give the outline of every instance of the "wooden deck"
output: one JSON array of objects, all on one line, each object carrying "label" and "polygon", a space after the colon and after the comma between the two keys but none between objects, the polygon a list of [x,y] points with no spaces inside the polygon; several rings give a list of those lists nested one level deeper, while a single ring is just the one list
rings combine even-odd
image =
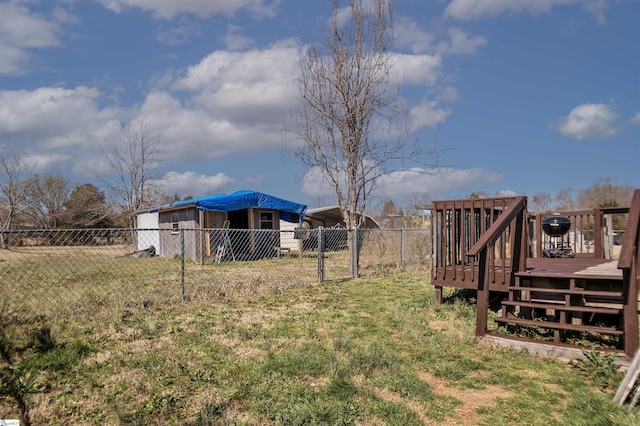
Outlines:
[{"label": "wooden deck", "polygon": [[[431,281],[435,288],[436,302],[442,303],[442,288],[449,287],[475,290],[477,303],[476,334],[480,338],[489,331],[489,293],[499,293],[502,306],[497,317],[492,316],[491,324],[497,323],[509,333],[522,329],[539,330],[543,339],[552,336],[551,345],[561,345],[571,342],[583,342],[593,338],[602,340],[604,346],[621,350],[630,358],[639,346],[638,321],[638,288],[640,284],[640,188],[634,192],[631,206],[561,213],[570,218],[571,226],[567,234],[552,240],[542,230],[542,215],[528,215],[526,197],[458,200],[434,202],[432,212],[433,260]],[[620,215],[626,215],[626,227],[621,246],[614,246],[613,231],[614,217],[620,220]],[[558,247],[569,251],[575,256],[570,258],[545,258],[546,249]]]},{"label": "wooden deck", "polygon": [[526,261],[526,272],[519,275],[528,275],[534,277],[581,278],[587,278],[594,279],[598,278],[614,280],[622,280],[623,277],[622,270],[618,269],[618,260],[583,258],[528,258]]}]

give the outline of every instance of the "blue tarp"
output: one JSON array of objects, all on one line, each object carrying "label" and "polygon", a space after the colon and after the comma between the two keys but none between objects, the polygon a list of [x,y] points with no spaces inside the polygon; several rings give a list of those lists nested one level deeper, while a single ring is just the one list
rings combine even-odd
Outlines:
[{"label": "blue tarp", "polygon": [[228,194],[217,194],[179,201],[158,208],[151,211],[160,211],[164,209],[185,206],[190,206],[194,205],[197,209],[216,212],[225,212],[251,208],[263,208],[276,210],[280,212],[280,219],[294,223],[301,223],[306,213],[307,206],[302,204],[289,201],[255,191],[243,190]]}]

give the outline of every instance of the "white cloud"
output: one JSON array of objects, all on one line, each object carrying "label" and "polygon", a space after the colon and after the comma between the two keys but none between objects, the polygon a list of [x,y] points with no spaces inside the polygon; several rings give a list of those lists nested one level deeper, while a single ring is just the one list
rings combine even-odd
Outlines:
[{"label": "white cloud", "polygon": [[324,176],[321,169],[317,167],[313,167],[305,173],[302,179],[302,191],[312,197],[320,197],[330,195],[335,195],[334,190]]},{"label": "white cloud", "polygon": [[[30,151],[38,152],[38,164],[43,167],[74,172],[84,176],[108,171],[100,152],[120,133],[122,124],[136,118],[145,119],[152,131],[159,136],[159,161],[179,160],[204,161],[233,154],[254,153],[262,149],[281,147],[282,117],[273,109],[285,106],[282,99],[274,95],[274,104],[260,99],[257,92],[252,96],[257,100],[252,104],[247,102],[244,117],[242,105],[235,107],[212,104],[205,107],[184,103],[167,92],[153,91],[148,95],[139,109],[128,110],[114,107],[100,107],[105,100],[98,89],[81,86],[72,89],[45,87],[32,90],[0,91],[0,139]],[[247,93],[246,98],[251,99],[252,95]],[[211,112],[207,107],[211,107],[216,113]]]},{"label": "white cloud", "polygon": [[484,46],[487,42],[486,38],[482,36],[471,36],[460,28],[454,27],[448,28],[445,35],[426,32],[412,19],[405,17],[401,17],[397,19],[398,23],[396,31],[396,41],[398,46],[408,48],[415,54],[423,54],[427,53],[434,54],[441,56],[446,55],[466,55],[475,54],[480,47]]},{"label": "white cloud", "polygon": [[455,55],[468,55],[475,54],[480,48],[486,44],[486,38],[482,36],[474,36],[472,37],[464,31],[458,28],[453,27],[448,30],[448,34],[450,38],[450,42],[445,42],[440,45],[440,48],[443,53]]},{"label": "white cloud", "polygon": [[199,24],[191,21],[186,18],[181,18],[179,25],[178,25],[167,30],[160,30],[156,36],[156,39],[162,43],[171,46],[173,46],[185,43],[192,37],[201,33],[201,28]]},{"label": "white cloud", "polygon": [[603,25],[607,23],[607,20],[605,12],[610,6],[610,2],[607,2],[607,0],[592,0],[586,2],[584,6],[586,11],[594,16],[598,25]]},{"label": "white cloud", "polygon": [[80,86],[73,89],[46,87],[36,89],[32,91],[25,90],[13,91],[0,91],[0,135],[7,137],[31,139],[44,139],[57,142],[58,147],[73,145],[77,142],[72,136],[76,132],[80,132],[84,129],[89,128],[94,124],[101,126],[108,122],[117,118],[117,111],[110,109],[99,109],[98,102],[101,95],[98,89]]},{"label": "white cloud", "polygon": [[[27,72],[30,55],[30,50],[54,47],[61,45],[60,37],[61,27],[57,22],[31,12],[27,7],[17,3],[3,1],[0,5],[0,74],[23,74]],[[61,20],[63,16],[61,10],[57,9],[56,14]],[[71,15],[63,15],[67,18]]]},{"label": "white cloud", "polygon": [[[212,115],[203,109],[186,107],[177,99],[167,93],[155,92],[148,96],[140,111],[140,117],[145,119],[153,130],[160,136],[164,160],[193,160],[200,161],[223,157],[227,155],[243,153],[251,153],[264,148],[273,147],[279,147],[281,143],[281,122],[265,123],[256,122],[250,125],[246,125],[236,122],[222,115]],[[245,118],[250,121],[250,114]]]},{"label": "white cloud", "polygon": [[445,9],[444,15],[454,19],[466,21],[488,17],[494,17],[506,13],[529,13],[540,14],[549,12],[553,8],[559,6],[575,4],[580,4],[585,12],[594,16],[599,25],[606,23],[605,11],[609,6],[605,0],[452,0]]},{"label": "white cloud", "polygon": [[125,111],[115,108],[100,108],[101,94],[94,88],[80,86],[72,89],[45,87],[29,91],[25,90],[15,91],[0,91],[0,139],[9,140],[23,149],[37,153],[38,165],[42,168],[56,168],[67,171],[73,171],[86,176],[89,162],[96,167],[100,160],[100,146],[114,134],[120,131],[120,122],[126,115]]},{"label": "white cloud", "polygon": [[224,192],[236,182],[233,178],[222,173],[210,176],[189,171],[182,173],[171,171],[166,173],[161,179],[153,181],[154,183],[159,184],[165,194],[178,194],[182,197],[189,195],[195,197],[211,194]]},{"label": "white cloud", "polygon": [[298,60],[302,47],[296,40],[283,40],[264,50],[254,50],[243,52],[216,51],[208,55],[195,65],[188,67],[185,73],[173,85],[173,90],[186,90],[195,92],[205,90],[218,90],[226,85],[242,86],[260,82],[271,82],[286,78],[289,82],[298,70]]},{"label": "white cloud", "polygon": [[421,103],[411,109],[410,114],[411,122],[410,131],[415,132],[423,128],[436,126],[442,123],[450,116],[451,112],[449,108],[440,108],[435,101],[430,101],[424,98]]},{"label": "white cloud", "polygon": [[173,91],[187,91],[193,94],[189,102],[195,108],[202,109],[213,116],[225,118],[239,126],[267,126],[274,130],[281,131],[283,120],[283,115],[297,95],[297,90],[294,79],[298,72],[298,60],[301,50],[295,42],[285,41],[264,50],[253,50],[245,52],[231,52],[217,51],[207,56],[198,64],[188,68],[184,76],[178,79],[172,86]]},{"label": "white cloud", "polygon": [[640,124],[640,112],[637,112],[630,120],[631,122],[635,124]]},{"label": "white cloud", "polygon": [[227,49],[235,51],[244,49],[250,47],[254,45],[254,40],[244,35],[244,32],[242,28],[236,25],[229,24],[227,28],[227,33],[223,36],[223,40]]},{"label": "white cloud", "polygon": [[170,84],[171,92],[156,90],[148,95],[140,110],[140,114],[161,137],[167,158],[182,160],[207,160],[231,154],[247,153],[266,148],[280,147],[282,142],[281,135],[285,115],[297,93],[293,78],[298,69],[300,47],[294,41],[283,41],[267,49],[238,52],[217,51],[205,57],[197,64],[190,67]]},{"label": "white cloud", "polygon": [[574,108],[567,117],[560,119],[556,129],[563,135],[577,140],[594,139],[604,139],[614,137],[619,131],[617,124],[618,118],[613,105],[588,103],[580,105]]},{"label": "white cloud", "polygon": [[[74,88],[44,87],[32,90],[0,91],[0,137],[38,152],[40,164],[76,172],[80,176],[109,171],[100,153],[102,148],[120,132],[122,124],[135,119],[144,119],[160,140],[160,161],[205,161],[230,155],[259,152],[268,149],[281,148],[283,125],[297,96],[295,78],[299,71],[299,59],[304,47],[298,40],[280,40],[266,49],[254,49],[242,52],[216,51],[177,74],[170,71],[157,74],[151,82],[154,86],[140,105],[128,109],[104,105],[108,98],[95,88],[82,86]],[[413,55],[394,55],[394,72],[398,82],[404,85],[434,86],[439,82],[442,64],[440,56],[427,54]],[[435,125],[451,113],[434,101],[425,100],[410,111],[414,129]],[[186,179],[205,178],[191,175],[168,175],[164,180],[175,189]],[[60,19],[73,20],[70,16],[60,14]],[[232,34],[237,29],[230,27]]]},{"label": "white cloud", "polygon": [[[264,149],[281,148],[283,124],[297,95],[295,76],[299,69],[298,59],[303,49],[296,40],[284,40],[266,49],[243,52],[230,52],[218,51],[207,56],[177,77],[170,72],[156,78],[157,88],[149,93],[140,106],[129,110],[112,107],[100,107],[105,99],[97,89],[82,86],[72,89],[49,87],[19,91],[0,91],[0,136],[29,145],[44,155],[58,154],[58,161],[82,151],[87,158],[76,161],[76,167],[87,167],[98,171],[106,169],[100,156],[93,155],[120,131],[122,123],[135,119],[144,119],[160,140],[160,160],[173,161],[204,161],[235,154],[254,153]],[[426,84],[436,79],[440,59],[427,55],[416,58],[405,56],[396,57],[396,69],[404,68],[405,83]],[[435,103],[426,101],[414,109],[413,121],[414,127],[429,126],[448,115],[448,111],[437,107]]]},{"label": "white cloud", "polygon": [[66,10],[59,7],[55,7],[52,12],[52,16],[55,22],[63,24],[76,24],[80,22],[80,18],[76,15],[71,13]]},{"label": "white cloud", "polygon": [[499,191],[493,196],[498,197],[515,197],[523,194],[520,193],[512,190],[506,189],[504,189]]},{"label": "white cloud", "polygon": [[456,88],[449,86],[444,87],[440,88],[440,94],[438,95],[438,99],[444,102],[460,102],[462,99],[462,97]]},{"label": "white cloud", "polygon": [[[433,169],[413,168],[409,170],[397,171],[381,176],[377,182],[377,190],[372,194],[374,197],[400,199],[414,195],[428,194],[430,199],[445,199],[452,192],[471,190],[483,183],[493,183],[502,181],[502,176],[494,172],[480,168],[468,169],[455,169],[449,168]],[[334,190],[325,180],[319,169],[314,168],[309,170],[302,179],[302,191],[312,197],[318,197],[335,195]]]},{"label": "white cloud", "polygon": [[396,43],[400,46],[409,48],[414,53],[425,53],[433,51],[434,42],[436,38],[434,34],[424,31],[413,19],[406,17],[400,16],[395,19],[395,29]]},{"label": "white cloud", "polygon": [[259,175],[249,176],[244,178],[244,182],[253,185],[263,182],[265,179],[265,175],[263,174],[257,174]]},{"label": "white cloud", "polygon": [[401,84],[407,84],[431,86],[436,84],[442,73],[442,59],[440,56],[424,54],[418,55],[394,54],[392,58],[392,63],[391,72],[392,76],[391,83],[397,82]]},{"label": "white cloud", "polygon": [[472,189],[483,183],[493,183],[502,181],[502,176],[494,172],[479,168],[465,169],[442,168],[434,170],[428,170],[420,168],[414,168],[409,170],[393,172],[382,177],[377,185],[384,194],[393,194],[394,199],[399,196],[405,197],[414,194],[429,194],[431,199],[447,198],[448,193]]},{"label": "white cloud", "polygon": [[515,1],[511,0],[452,0],[446,8],[444,14],[445,16],[464,21],[487,17],[493,17],[505,13],[519,13],[523,12],[542,13],[548,12],[552,7],[560,5],[575,3],[578,0],[519,0]]},{"label": "white cloud", "polygon": [[153,13],[155,18],[169,20],[179,15],[186,14],[192,14],[204,18],[220,14],[230,16],[241,10],[246,10],[257,18],[273,17],[277,10],[280,0],[191,0],[100,0],[104,7],[116,13],[121,13],[125,8],[130,7],[138,8]]}]

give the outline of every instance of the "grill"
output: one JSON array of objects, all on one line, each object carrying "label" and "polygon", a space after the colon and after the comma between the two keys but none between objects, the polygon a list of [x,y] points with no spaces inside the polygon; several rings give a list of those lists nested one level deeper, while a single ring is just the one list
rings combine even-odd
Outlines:
[{"label": "grill", "polygon": [[548,237],[547,247],[543,251],[543,257],[552,258],[572,258],[576,255],[571,250],[568,238],[564,239],[571,227],[571,221],[567,216],[557,215],[558,214],[544,218],[542,222],[542,227],[543,231]]}]

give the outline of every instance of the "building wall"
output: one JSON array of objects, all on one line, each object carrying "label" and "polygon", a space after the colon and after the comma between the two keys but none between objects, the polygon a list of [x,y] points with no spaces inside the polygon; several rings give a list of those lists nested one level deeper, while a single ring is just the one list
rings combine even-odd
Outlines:
[{"label": "building wall", "polygon": [[[184,235],[185,241],[185,256],[196,261],[215,256],[223,234],[222,229],[228,214],[221,212],[202,212],[204,225],[200,227],[201,212],[194,207],[162,212],[158,215],[158,227],[163,230],[158,237],[159,241],[157,249],[158,254],[165,257],[172,257],[181,254],[180,230],[185,229]],[[250,257],[255,254],[259,254],[259,257],[276,254],[281,242],[279,233],[270,232],[280,228],[280,216],[278,211],[267,209],[247,209],[249,230],[230,230],[236,239],[235,244],[236,255],[244,254]],[[263,227],[269,225],[265,218],[270,218],[270,226],[267,230]]]},{"label": "building wall", "polygon": [[195,208],[187,208],[178,210],[159,213],[159,223],[160,227],[163,231],[160,236],[160,249],[158,254],[165,257],[172,257],[181,253],[180,229],[189,230],[184,232],[185,244],[185,257],[195,260],[200,260],[202,251],[200,241],[202,238],[201,232],[194,231],[199,227],[199,211]]},{"label": "building wall", "polygon": [[139,230],[137,237],[137,250],[144,250],[148,248],[152,245],[158,250],[160,247],[159,217],[158,212],[151,213],[141,213],[137,215],[137,227]]},{"label": "building wall", "polygon": [[303,239],[295,239],[295,229],[304,226],[297,223],[293,223],[280,220],[280,247],[287,250],[292,251],[300,252],[302,249]]},{"label": "building wall", "polygon": [[[250,209],[250,227],[254,230],[251,234],[250,242],[251,246],[250,253],[259,253],[265,256],[275,255],[280,244],[280,238],[279,233],[271,232],[280,228],[279,212],[268,209]],[[269,228],[267,219],[270,219],[271,225]]]}]

